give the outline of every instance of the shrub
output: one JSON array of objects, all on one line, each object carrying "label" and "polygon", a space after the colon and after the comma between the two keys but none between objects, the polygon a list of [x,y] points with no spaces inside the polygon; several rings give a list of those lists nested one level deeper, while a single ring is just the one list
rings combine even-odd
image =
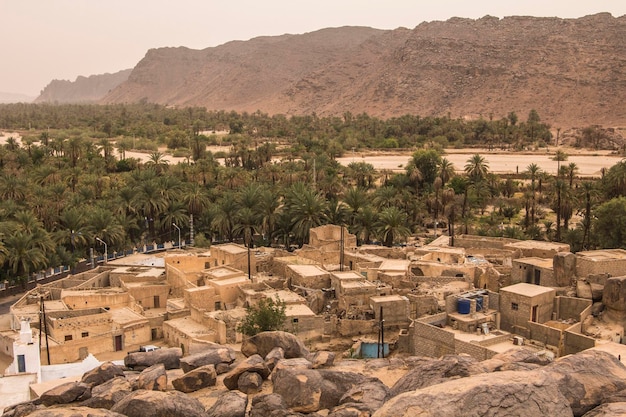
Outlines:
[{"label": "shrub", "polygon": [[251,336],[264,331],[268,331],[281,330],[286,318],[286,303],[280,299],[277,295],[275,299],[269,298],[262,298],[257,305],[246,307],[247,315],[237,327],[237,331],[246,335]]}]

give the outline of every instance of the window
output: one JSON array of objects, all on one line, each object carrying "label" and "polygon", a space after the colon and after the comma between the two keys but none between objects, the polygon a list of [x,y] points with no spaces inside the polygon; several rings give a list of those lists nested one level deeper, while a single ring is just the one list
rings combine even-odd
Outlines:
[{"label": "window", "polygon": [[81,335],[82,338],[85,338],[89,336],[89,332],[82,332]]},{"label": "window", "polygon": [[292,321],[295,325],[296,324],[299,322],[299,319],[297,318],[293,318]]},{"label": "window", "polygon": [[67,341],[71,341],[73,339],[72,335],[65,335],[64,340]]},{"label": "window", "polygon": [[511,303],[511,310],[517,311],[519,308],[519,307],[518,303]]}]

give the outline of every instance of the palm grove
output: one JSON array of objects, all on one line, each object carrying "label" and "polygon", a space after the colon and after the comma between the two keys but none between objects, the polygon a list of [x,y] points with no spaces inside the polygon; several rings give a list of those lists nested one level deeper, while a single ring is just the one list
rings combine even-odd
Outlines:
[{"label": "palm grove", "polygon": [[[426,118],[408,115],[384,120],[363,114],[334,117],[265,115],[261,113],[209,112],[202,108],[175,109],[149,104],[103,106],[14,104],[0,106],[0,129],[21,132],[22,142],[10,137],[0,149],[0,280],[23,284],[33,272],[61,265],[72,265],[89,256],[91,247],[102,254],[100,241],[107,242],[109,251],[127,249],[147,243],[177,240],[176,224],[187,237],[193,215],[197,246],[207,246],[213,241],[238,241],[248,245],[301,246],[307,242],[310,228],[325,224],[346,225],[362,244],[376,241],[391,247],[436,225],[453,237],[457,232],[569,242],[574,250],[626,246],[626,162],[618,163],[599,179],[582,181],[577,176],[577,168],[562,151],[554,157],[561,167],[557,176],[549,176],[533,163],[518,175],[500,176],[493,174],[481,154],[471,156],[464,167],[454,167],[445,157],[445,147],[478,145],[513,149],[528,146],[545,146],[552,138],[548,127],[533,110],[523,123],[514,112],[502,119],[465,121],[448,117]],[[400,172],[376,171],[370,163],[354,162],[342,167],[334,158],[359,149],[413,149],[412,159]],[[131,149],[148,153],[147,163],[125,156]],[[164,149],[185,162],[170,165],[164,158]],[[207,145],[228,145],[228,151],[209,152]]]}]

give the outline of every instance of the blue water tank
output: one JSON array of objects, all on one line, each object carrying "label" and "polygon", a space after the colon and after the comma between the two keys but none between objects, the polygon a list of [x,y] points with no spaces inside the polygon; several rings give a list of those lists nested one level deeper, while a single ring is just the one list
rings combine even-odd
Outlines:
[{"label": "blue water tank", "polygon": [[483,298],[482,296],[478,296],[477,298],[476,296],[476,311],[482,311],[483,309]]},{"label": "blue water tank", "polygon": [[470,309],[471,303],[469,299],[463,298],[459,298],[458,301],[457,307],[459,315],[460,314],[468,314],[470,313]]}]

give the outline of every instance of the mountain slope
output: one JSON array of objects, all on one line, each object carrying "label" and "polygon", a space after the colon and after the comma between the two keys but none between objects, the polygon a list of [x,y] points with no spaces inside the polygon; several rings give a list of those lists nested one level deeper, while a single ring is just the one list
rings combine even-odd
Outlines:
[{"label": "mountain slope", "polygon": [[444,22],[424,22],[412,30],[400,29],[387,31],[358,27],[326,29],[306,34],[256,38],[245,42],[233,42],[199,51],[185,48],[165,48],[150,50],[135,68],[129,78],[105,97],[103,103],[147,101],[171,105],[200,105],[212,110],[260,111],[269,113],[339,115],[347,111],[387,117],[410,113],[425,116],[480,117],[502,117],[515,110],[523,120],[531,109],[536,109],[542,118],[556,126],[569,127],[595,123],[614,126],[626,124],[626,49],[626,17],[615,18],[605,13],[577,19],[510,17],[502,19],[487,16],[478,20],[454,18]]},{"label": "mountain slope", "polygon": [[96,102],[116,87],[128,79],[132,69],[128,69],[111,74],[108,73],[99,75],[93,75],[88,77],[80,76],[74,81],[62,80],[54,80],[48,84],[34,102],[39,103],[49,102],[50,103],[83,103]]}]

